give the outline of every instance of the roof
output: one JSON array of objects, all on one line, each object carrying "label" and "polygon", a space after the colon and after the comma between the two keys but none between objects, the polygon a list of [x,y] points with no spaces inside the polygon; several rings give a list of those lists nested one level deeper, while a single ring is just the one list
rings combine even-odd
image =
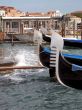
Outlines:
[{"label": "roof", "polygon": [[2,17],[3,20],[8,19],[50,19],[52,17]]}]

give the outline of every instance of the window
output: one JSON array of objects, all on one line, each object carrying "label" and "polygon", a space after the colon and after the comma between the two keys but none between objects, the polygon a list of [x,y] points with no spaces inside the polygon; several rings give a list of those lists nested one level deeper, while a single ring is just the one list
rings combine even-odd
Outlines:
[{"label": "window", "polygon": [[19,27],[19,23],[17,22],[12,22],[12,28],[18,28]]},{"label": "window", "polygon": [[10,28],[10,22],[6,22],[6,28]]}]

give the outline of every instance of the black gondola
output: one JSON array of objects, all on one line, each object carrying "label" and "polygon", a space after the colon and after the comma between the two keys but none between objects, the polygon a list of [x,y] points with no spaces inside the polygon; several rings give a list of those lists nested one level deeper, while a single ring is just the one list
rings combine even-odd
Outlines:
[{"label": "black gondola", "polygon": [[[50,69],[49,70],[50,77],[54,77],[55,73],[54,74],[55,68],[56,67],[51,67],[50,64],[50,49],[47,47],[43,47],[41,44],[39,47],[39,56],[41,64],[46,67]],[[67,54],[63,53],[64,58],[70,62],[73,63],[80,65],[82,65],[82,56],[81,55]]]},{"label": "black gondola", "polygon": [[[63,38],[64,40],[64,46],[66,46],[77,47],[82,48],[82,40],[71,38]],[[51,37],[47,35],[43,34],[42,33],[43,40],[47,42],[51,42]]]},{"label": "black gondola", "polygon": [[74,63],[70,63],[69,61],[64,58],[64,57],[60,52],[59,55],[58,66],[56,66],[56,75],[59,82],[64,85],[70,87],[77,89],[82,89],[82,66],[80,66]]},{"label": "black gondola", "polygon": [[[78,89],[82,89],[82,56],[79,56],[79,58],[76,54],[76,57],[78,57],[78,59],[76,58],[72,59],[74,58],[72,56],[70,62],[69,59],[66,59],[62,52],[64,44],[64,39],[60,36],[56,34],[54,35],[52,35],[51,44],[51,52],[48,53],[47,51],[48,55],[50,53],[49,57],[50,59],[49,58],[50,62],[49,60],[51,66],[50,67],[52,66],[55,70],[53,70],[53,72],[57,79],[62,85],[73,88]],[[80,42],[75,42],[76,44],[76,46],[78,46],[77,44]],[[42,61],[44,60],[44,62],[47,57],[45,57]],[[40,56],[40,60],[41,62],[41,57],[43,56]],[[42,49],[41,45],[40,48]],[[76,41],[78,40],[73,40]],[[42,51],[41,53],[43,53]],[[58,36],[55,36],[56,35]]]},{"label": "black gondola", "polygon": [[[43,47],[41,44],[39,47],[39,57],[42,64],[42,65],[47,67],[50,68],[50,63],[49,65],[50,59],[50,49],[47,47]],[[82,56],[81,55],[69,54],[63,53],[63,55],[66,59],[72,63],[79,64],[77,65],[82,65]]]},{"label": "black gondola", "polygon": [[64,39],[64,45],[66,46],[77,47],[82,48],[82,40],[69,39]]},{"label": "black gondola", "polygon": [[43,32],[42,34],[43,40],[47,42],[51,42],[51,37],[47,35],[46,36]]},{"label": "black gondola", "polygon": [[[82,64],[81,64],[77,62],[72,62],[66,59],[62,53],[64,42],[64,41],[61,36],[54,36],[53,40],[52,38],[53,42],[51,40],[52,45],[51,43],[51,49],[54,54],[54,62],[53,66],[54,66],[56,71],[54,73],[56,72],[56,76],[58,80],[62,85],[73,88],[78,89],[82,89]],[[81,58],[77,59],[80,60],[80,59]],[[61,43],[58,43],[59,42]]]}]

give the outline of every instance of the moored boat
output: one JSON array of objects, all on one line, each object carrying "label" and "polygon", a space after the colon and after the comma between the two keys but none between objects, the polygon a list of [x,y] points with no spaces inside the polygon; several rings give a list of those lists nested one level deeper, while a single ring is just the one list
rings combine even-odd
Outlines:
[{"label": "moored boat", "polygon": [[[51,50],[47,47],[43,47],[40,43],[39,50],[39,58],[42,65],[48,68],[49,68],[49,73],[51,77],[54,77],[55,73],[54,74],[55,68],[56,67],[51,67],[50,64],[50,58]],[[80,65],[78,66],[82,65],[82,56],[80,55],[71,54],[63,53],[64,58],[70,62],[73,63]]]},{"label": "moored boat", "polygon": [[[56,73],[57,80],[63,85],[67,87],[69,87],[77,89],[82,89],[82,64],[80,65],[76,63],[78,62],[74,63],[76,62],[72,62],[66,59],[62,53],[63,47],[63,43],[64,45],[62,37],[60,37],[56,36],[56,38],[54,35],[53,42],[54,43],[50,42],[52,43],[51,46],[51,50],[53,50],[54,57],[52,66],[56,68],[55,69],[54,73]],[[60,43],[57,42],[62,42]]]},{"label": "moored boat", "polygon": [[69,61],[64,58],[61,52],[59,54],[58,65],[59,66],[55,68],[57,68],[56,73],[57,78],[60,83],[65,86],[71,87],[77,89],[82,89],[82,66],[80,66],[74,63],[69,62]]},{"label": "moored boat", "polygon": [[42,35],[42,37],[44,41],[49,42],[51,42],[51,36],[47,35],[46,36],[43,32]]},{"label": "moored boat", "polygon": [[[64,46],[66,46],[77,47],[82,48],[82,40],[74,38],[63,38],[64,42]],[[51,36],[46,35],[42,33],[43,39],[43,40],[47,42],[51,42]],[[52,35],[52,37],[53,37],[53,36]]]}]

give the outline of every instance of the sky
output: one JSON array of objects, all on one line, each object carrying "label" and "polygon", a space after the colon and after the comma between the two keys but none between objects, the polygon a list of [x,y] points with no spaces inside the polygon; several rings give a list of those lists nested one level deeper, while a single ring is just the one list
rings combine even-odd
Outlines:
[{"label": "sky", "polygon": [[51,11],[60,10],[60,12],[64,14],[69,13],[75,11],[82,10],[82,0],[0,0],[0,6],[12,6],[19,10],[26,12],[44,12]]}]

